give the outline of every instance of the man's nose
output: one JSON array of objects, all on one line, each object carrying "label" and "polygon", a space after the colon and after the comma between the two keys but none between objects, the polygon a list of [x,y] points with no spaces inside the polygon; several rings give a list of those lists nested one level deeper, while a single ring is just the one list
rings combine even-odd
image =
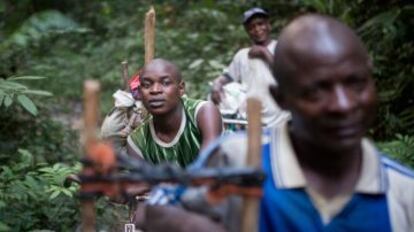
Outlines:
[{"label": "man's nose", "polygon": [[331,111],[334,111],[340,113],[346,113],[350,111],[352,111],[356,104],[356,100],[352,93],[343,86],[339,85],[334,87],[333,96],[331,97],[329,106]]},{"label": "man's nose", "polygon": [[157,83],[154,83],[151,88],[151,92],[153,93],[157,93],[162,91],[162,87],[161,84]]},{"label": "man's nose", "polygon": [[255,33],[257,33],[261,30],[260,25],[255,25],[253,30],[254,30]]}]

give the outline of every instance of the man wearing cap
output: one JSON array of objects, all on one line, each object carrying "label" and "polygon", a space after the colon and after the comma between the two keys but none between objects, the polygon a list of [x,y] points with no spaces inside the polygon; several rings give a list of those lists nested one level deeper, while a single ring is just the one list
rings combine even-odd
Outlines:
[{"label": "man wearing cap", "polygon": [[106,116],[102,124],[101,129],[101,138],[109,140],[113,145],[116,152],[119,153],[123,151],[126,152],[126,141],[127,137],[142,121],[146,114],[145,110],[140,99],[140,95],[138,90],[139,84],[139,73],[129,80],[129,85],[130,93],[122,90],[118,90],[112,95],[115,101],[115,105],[112,109]]},{"label": "man wearing cap", "polygon": [[[211,100],[218,105],[222,114],[234,114],[236,110],[242,118],[246,118],[245,105],[245,97],[255,91],[260,93],[260,98],[262,101],[262,120],[264,125],[273,125],[278,122],[283,121],[288,117],[286,113],[281,111],[271,98],[267,86],[276,84],[268,67],[274,62],[272,56],[276,47],[277,41],[270,38],[271,26],[269,20],[269,14],[261,8],[254,7],[243,13],[243,25],[252,42],[252,47],[244,48],[237,52],[229,66],[224,70],[223,74],[218,77],[213,81],[211,93]],[[258,57],[261,61],[254,59]]]}]

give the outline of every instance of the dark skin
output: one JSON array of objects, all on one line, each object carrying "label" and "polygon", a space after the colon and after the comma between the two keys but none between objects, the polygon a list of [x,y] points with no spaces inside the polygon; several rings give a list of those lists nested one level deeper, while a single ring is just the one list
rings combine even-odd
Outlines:
[{"label": "dark skin", "polygon": [[[278,48],[275,54],[275,61],[274,68],[278,78],[279,86],[269,88],[278,104],[292,113],[292,119],[289,125],[289,133],[297,158],[305,176],[308,186],[328,199],[338,195],[352,192],[360,175],[362,150],[361,141],[369,126],[375,114],[376,97],[374,83],[371,76],[371,64],[366,50],[357,36],[348,27],[329,17],[316,15],[306,15],[292,21],[283,31],[279,39]],[[211,221],[210,225],[203,225],[204,229],[215,226]],[[187,213],[186,218],[191,221],[192,215]],[[176,215],[171,215],[171,222]]]},{"label": "dark skin", "polygon": [[275,71],[278,75],[279,87],[271,87],[271,92],[277,102],[283,109],[291,111],[292,117],[290,128],[290,136],[299,162],[303,171],[309,187],[315,190],[328,199],[340,194],[352,193],[360,174],[362,152],[361,141],[371,123],[375,114],[376,98],[374,82],[371,76],[371,64],[366,50],[359,39],[350,28],[329,17],[314,15],[308,15],[300,18],[291,23],[282,33],[275,56]]},{"label": "dark skin", "polygon": [[[258,58],[263,60],[270,65],[274,64],[272,54],[268,50],[266,46],[271,42],[270,34],[271,30],[271,26],[268,18],[261,15],[257,15],[252,17],[249,21],[247,21],[244,27],[251,40],[252,44],[248,54],[250,58]],[[231,82],[232,80],[222,75],[221,75],[213,81],[213,84],[211,94],[211,98],[215,104],[219,104],[221,102],[223,95],[223,86]]]},{"label": "dark skin", "polygon": [[[142,101],[145,107],[153,117],[154,128],[158,138],[167,143],[172,141],[178,132],[183,114],[183,106],[181,102],[181,98],[185,92],[185,84],[177,67],[170,62],[162,59],[155,59],[144,67],[141,74],[141,80],[140,91],[142,95]],[[217,108],[211,103],[206,103],[201,107],[196,119],[202,138],[201,149],[205,148],[208,144],[220,135],[222,131],[222,123],[220,114]],[[128,152],[135,157],[140,157],[129,147]]]}]

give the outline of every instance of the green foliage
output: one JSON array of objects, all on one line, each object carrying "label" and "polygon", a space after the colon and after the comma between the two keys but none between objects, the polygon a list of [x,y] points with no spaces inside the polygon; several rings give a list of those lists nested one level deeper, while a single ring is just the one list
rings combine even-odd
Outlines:
[{"label": "green foliage", "polygon": [[404,136],[400,134],[397,134],[395,140],[388,142],[378,143],[378,145],[383,152],[389,155],[394,159],[395,159],[404,164],[414,169],[414,136]]},{"label": "green foliage", "polygon": [[73,32],[83,32],[87,30],[81,27],[74,21],[70,18],[64,15],[60,12],[55,10],[47,10],[35,14],[31,16],[16,30],[12,34],[5,43],[9,46],[12,45],[16,45],[26,47],[31,43],[36,42],[40,40],[53,34],[59,34]]},{"label": "green foliage", "polygon": [[76,222],[72,218],[78,218],[77,204],[72,198],[78,189],[75,185],[67,188],[63,187],[63,181],[68,174],[77,173],[80,169],[80,165],[76,163],[73,167],[60,163],[56,163],[52,167],[48,167],[46,163],[35,163],[32,153],[27,150],[19,149],[15,161],[0,166],[0,207],[0,216],[3,229],[12,228],[10,231],[25,231],[46,228],[58,230],[70,230],[74,227]]},{"label": "green foliage", "polygon": [[[379,91],[380,103],[379,111],[375,133],[377,137],[383,139],[390,138],[397,133],[412,135],[414,134],[414,95],[412,90],[414,86],[414,81],[412,78],[414,70],[409,61],[413,59],[414,49],[414,44],[409,35],[412,25],[404,22],[413,14],[413,7],[406,6],[404,7],[392,7],[389,9],[381,12],[366,21],[358,30],[368,46],[375,66],[374,73]],[[381,40],[375,39],[380,37]]]},{"label": "green foliage", "polygon": [[[72,1],[68,0],[54,1],[0,1],[0,15],[4,20],[0,21],[0,71],[0,194],[8,196],[0,199],[0,230],[26,230],[45,229],[60,231],[74,231],[79,219],[77,199],[73,196],[75,187],[66,188],[61,185],[64,176],[77,170],[77,162],[80,152],[77,132],[70,129],[72,125],[68,119],[81,112],[82,84],[85,79],[97,79],[102,83],[101,106],[102,115],[113,106],[111,94],[121,87],[121,61],[128,59],[130,75],[141,67],[144,61],[143,28],[144,15],[149,6],[148,1]],[[187,94],[193,97],[204,98],[210,89],[208,83],[220,74],[238,49],[249,45],[249,40],[240,21],[242,11],[252,6],[262,6],[270,11],[274,37],[291,18],[303,12],[321,12],[341,19],[355,29],[367,45],[374,64],[374,76],[378,85],[380,99],[377,120],[372,131],[373,139],[385,141],[378,145],[393,157],[413,167],[414,103],[413,55],[412,24],[413,6],[405,1],[378,1],[368,0],[348,1],[342,0],[250,1],[153,1],[157,13],[156,34],[156,56],[170,59],[179,66],[186,81]],[[126,220],[125,207],[114,205],[101,198],[97,204],[98,223],[105,231],[114,227],[109,222]],[[50,77],[31,82],[28,75]],[[48,95],[53,92],[53,98],[39,98],[35,95]],[[17,76],[26,76],[26,80],[11,77]],[[37,113],[36,118],[25,112]],[[16,208],[9,207],[17,202]],[[19,203],[17,197],[24,200]]]},{"label": "green foliage", "polygon": [[12,104],[15,99],[16,101],[27,111],[33,115],[37,115],[38,111],[37,108],[31,99],[26,96],[28,94],[32,95],[45,96],[51,96],[52,94],[46,91],[38,90],[34,90],[30,89],[26,86],[15,81],[24,80],[37,80],[42,79],[45,77],[33,76],[22,76],[20,77],[16,77],[10,78],[6,80],[0,79],[0,108],[3,104],[7,108]]},{"label": "green foliage", "polygon": [[[79,225],[79,204],[76,194],[78,189],[77,185],[67,187],[63,186],[64,180],[69,174],[78,173],[80,169],[79,160],[79,143],[76,133],[66,128],[60,123],[50,119],[50,115],[44,112],[44,108],[41,108],[39,115],[34,118],[22,113],[19,109],[12,106],[5,111],[0,114],[0,231],[28,231],[38,229],[45,229],[57,231],[74,231]],[[119,223],[128,219],[126,207],[110,203],[107,199],[101,199],[96,203],[99,228],[109,231],[120,231]]]}]

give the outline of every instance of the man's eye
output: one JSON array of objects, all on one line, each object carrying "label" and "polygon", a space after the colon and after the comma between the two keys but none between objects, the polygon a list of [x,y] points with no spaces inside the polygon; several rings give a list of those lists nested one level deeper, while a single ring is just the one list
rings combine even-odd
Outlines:
[{"label": "man's eye", "polygon": [[357,91],[361,91],[362,90],[366,87],[368,80],[366,78],[362,78],[354,77],[355,78],[350,78],[350,79],[346,81],[346,85]]},{"label": "man's eye", "polygon": [[303,97],[308,100],[312,101],[316,101],[322,98],[323,92],[321,88],[315,87],[311,87],[304,89],[304,91],[302,93],[302,97]]},{"label": "man's eye", "polygon": [[146,82],[143,82],[142,85],[143,88],[149,88],[150,87],[150,83]]},{"label": "man's eye", "polygon": [[171,82],[169,81],[164,81],[162,82],[163,86],[167,86],[171,84]]}]

